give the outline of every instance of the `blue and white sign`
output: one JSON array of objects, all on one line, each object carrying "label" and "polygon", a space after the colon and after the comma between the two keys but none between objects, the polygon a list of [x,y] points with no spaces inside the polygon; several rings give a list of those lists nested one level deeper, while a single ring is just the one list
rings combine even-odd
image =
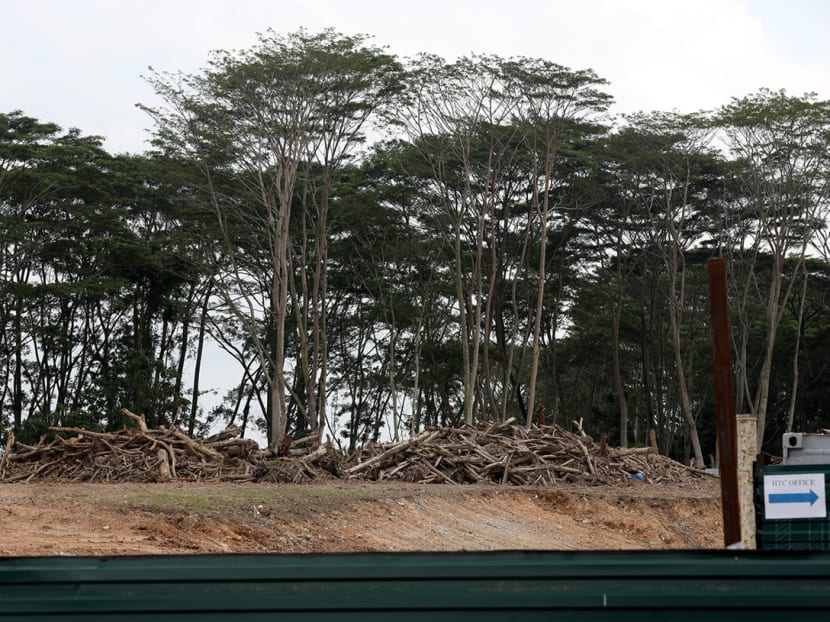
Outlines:
[{"label": "blue and white sign", "polygon": [[826,518],[827,512],[825,493],[825,473],[806,473],[802,474],[778,475],[764,475],[765,515],[767,519],[813,518]]}]

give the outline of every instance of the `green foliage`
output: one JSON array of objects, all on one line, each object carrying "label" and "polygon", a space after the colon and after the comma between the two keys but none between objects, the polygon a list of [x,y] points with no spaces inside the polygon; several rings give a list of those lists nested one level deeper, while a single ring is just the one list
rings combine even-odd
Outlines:
[{"label": "green foliage", "polygon": [[[17,112],[0,116],[0,226],[5,234],[0,249],[3,293],[0,313],[3,329],[2,414],[21,440],[34,441],[51,426],[83,426],[93,429],[116,424],[118,406],[123,405],[146,415],[152,424],[171,420],[171,404],[182,397],[173,397],[171,372],[165,362],[172,357],[172,325],[180,326],[189,309],[179,304],[183,284],[199,279],[197,264],[187,260],[187,243],[179,232],[173,236],[178,216],[163,188],[155,164],[142,158],[108,156],[101,148],[99,138],[82,136],[77,129],[64,133],[54,124],[42,124]],[[164,344],[158,331],[167,324]]]},{"label": "green foliage", "polygon": [[[0,437],[13,430],[22,441],[35,442],[53,426],[121,427],[120,406],[145,415],[151,425],[169,425],[178,410],[195,434],[219,421],[274,431],[278,372],[283,375],[287,434],[305,436],[328,408],[331,433],[345,450],[433,425],[459,425],[470,412],[476,420],[526,419],[529,409],[543,405],[547,423],[581,421],[588,434],[644,445],[652,428],[662,451],[684,461],[693,455],[693,428],[706,460],[716,452],[705,260],[712,256],[729,256],[735,365],[746,371],[736,389],[745,407],[760,405],[759,386],[768,383],[766,451],[776,453],[794,399],[794,428],[809,432],[830,426],[826,392],[830,382],[830,278],[825,231],[830,181],[830,105],[816,97],[765,91],[734,100],[715,114],[648,113],[627,116],[608,126],[606,83],[591,70],[572,70],[547,60],[474,55],[451,62],[425,54],[405,65],[361,36],[300,31],[282,36],[268,30],[249,51],[216,52],[204,72],[192,75],[152,74],[150,81],[168,107],[148,111],[157,123],[154,154],[111,157],[94,138],[13,112],[0,117]],[[208,338],[220,343],[240,364],[225,402],[204,414],[196,375],[186,371]],[[536,404],[530,405],[536,301],[542,287]],[[370,129],[395,135],[364,149]],[[799,294],[805,269],[808,285],[802,314]],[[714,147],[715,135],[728,139],[728,154]],[[772,333],[769,302],[774,293],[778,304]]]}]

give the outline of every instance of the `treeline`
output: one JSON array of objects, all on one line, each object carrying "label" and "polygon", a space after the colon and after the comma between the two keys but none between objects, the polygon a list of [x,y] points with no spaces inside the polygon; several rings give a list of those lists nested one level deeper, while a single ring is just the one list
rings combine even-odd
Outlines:
[{"label": "treeline", "polygon": [[[782,431],[830,428],[830,246],[827,233],[830,102],[763,90],[708,112],[613,115],[605,81],[590,70],[573,70],[542,59],[471,56],[451,62],[428,54],[403,62],[359,37],[300,31],[289,35],[265,34],[252,50],[214,54],[206,70],[194,75],[152,74],[149,79],[165,105],[146,109],[156,125],[153,151],[140,156],[108,155],[100,140],[13,112],[0,115],[0,435],[31,441],[58,424],[109,430],[123,426],[119,406],[144,414],[151,426],[178,422],[196,435],[219,423],[261,428],[275,450],[288,438],[329,431],[345,449],[379,438],[401,438],[427,426],[517,418],[521,424],[581,422],[587,432],[623,446],[646,443],[652,428],[664,454],[709,464],[715,443],[706,260],[723,256],[728,262],[737,409],[759,416],[759,446],[778,454]],[[234,386],[219,407],[202,408],[205,345],[218,344],[239,363]]]}]

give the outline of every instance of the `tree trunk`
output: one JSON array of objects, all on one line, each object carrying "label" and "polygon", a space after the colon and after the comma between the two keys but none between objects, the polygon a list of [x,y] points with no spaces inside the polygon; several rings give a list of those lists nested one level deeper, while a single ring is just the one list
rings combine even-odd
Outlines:
[{"label": "tree trunk", "polygon": [[696,464],[699,468],[705,465],[703,455],[690,400],[685,375],[685,371],[681,351],[679,322],[675,310],[670,309],[670,320],[674,353],[674,359],[675,371],[678,382],[678,389],[680,396],[681,407],[686,424]]},{"label": "tree trunk", "polygon": [[268,375],[271,404],[271,429],[270,448],[276,452],[282,444],[284,435],[287,428],[286,385],[284,372],[285,360],[285,346],[289,275],[288,268],[290,203],[293,196],[293,185],[290,192],[286,192],[281,201],[281,208],[277,216],[276,239],[276,246],[273,250],[274,273],[273,286],[271,299],[273,320],[275,328],[273,367]]},{"label": "tree trunk", "polygon": [[617,394],[620,412],[620,448],[628,448],[628,405],[623,385],[619,354],[620,346],[620,329],[623,301],[622,277],[621,234],[618,238],[616,265],[616,294],[613,306],[612,337],[612,359],[614,386]]},{"label": "tree trunk", "polygon": [[[534,200],[540,220],[540,241],[537,294],[534,322],[531,365],[528,396],[528,412],[525,424],[529,427],[536,409],[536,388],[539,364],[541,322],[544,306],[544,298],[546,274],[547,239],[547,223],[549,211],[550,178],[552,174],[554,155],[553,147],[549,142],[546,146],[545,177],[541,210],[538,204],[538,193],[534,191]],[[538,184],[538,180],[534,179],[534,189]]]},{"label": "tree trunk", "polygon": [[796,340],[794,346],[792,369],[792,386],[788,411],[786,432],[793,432],[794,416],[797,401],[797,395],[799,379],[799,356],[800,346],[803,329],[803,317],[807,295],[808,277],[808,271],[806,265],[802,263],[803,275],[802,287],[798,313]]},{"label": "tree trunk", "polygon": [[14,425],[13,432],[18,436],[22,429],[23,396],[22,375],[22,363],[23,342],[21,320],[22,306],[18,300],[15,311],[14,324],[14,333],[15,343],[14,354],[13,395],[12,408]]},{"label": "tree trunk", "polygon": [[191,400],[191,409],[188,421],[188,435],[193,436],[197,420],[199,393],[199,386],[204,345],[206,329],[208,309],[211,291],[210,285],[205,294],[201,310],[196,356],[194,364],[192,397]]},{"label": "tree trunk", "polygon": [[455,267],[454,276],[459,315],[459,331],[461,339],[464,401],[464,421],[472,424],[472,412],[475,375],[472,358],[470,339],[472,331],[466,310],[467,306],[462,277],[461,226],[460,217],[457,217],[454,226],[454,253]]},{"label": "tree trunk", "polygon": [[767,322],[763,363],[759,375],[755,401],[756,405],[757,429],[757,449],[759,453],[762,447],[765,431],[771,370],[778,325],[778,312],[782,279],[780,258],[776,255],[773,260],[772,272],[767,304],[766,318]]}]

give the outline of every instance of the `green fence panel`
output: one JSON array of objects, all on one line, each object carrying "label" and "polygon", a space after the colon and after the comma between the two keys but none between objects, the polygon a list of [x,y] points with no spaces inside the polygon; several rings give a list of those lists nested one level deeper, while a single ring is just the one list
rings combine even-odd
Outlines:
[{"label": "green fence panel", "polygon": [[728,620],[779,620],[785,615],[818,613],[824,620],[830,612],[830,554],[818,553],[699,551],[619,552],[523,552],[306,555],[238,555],[101,558],[10,558],[0,560],[0,618],[34,620],[240,620],[552,620]]}]

